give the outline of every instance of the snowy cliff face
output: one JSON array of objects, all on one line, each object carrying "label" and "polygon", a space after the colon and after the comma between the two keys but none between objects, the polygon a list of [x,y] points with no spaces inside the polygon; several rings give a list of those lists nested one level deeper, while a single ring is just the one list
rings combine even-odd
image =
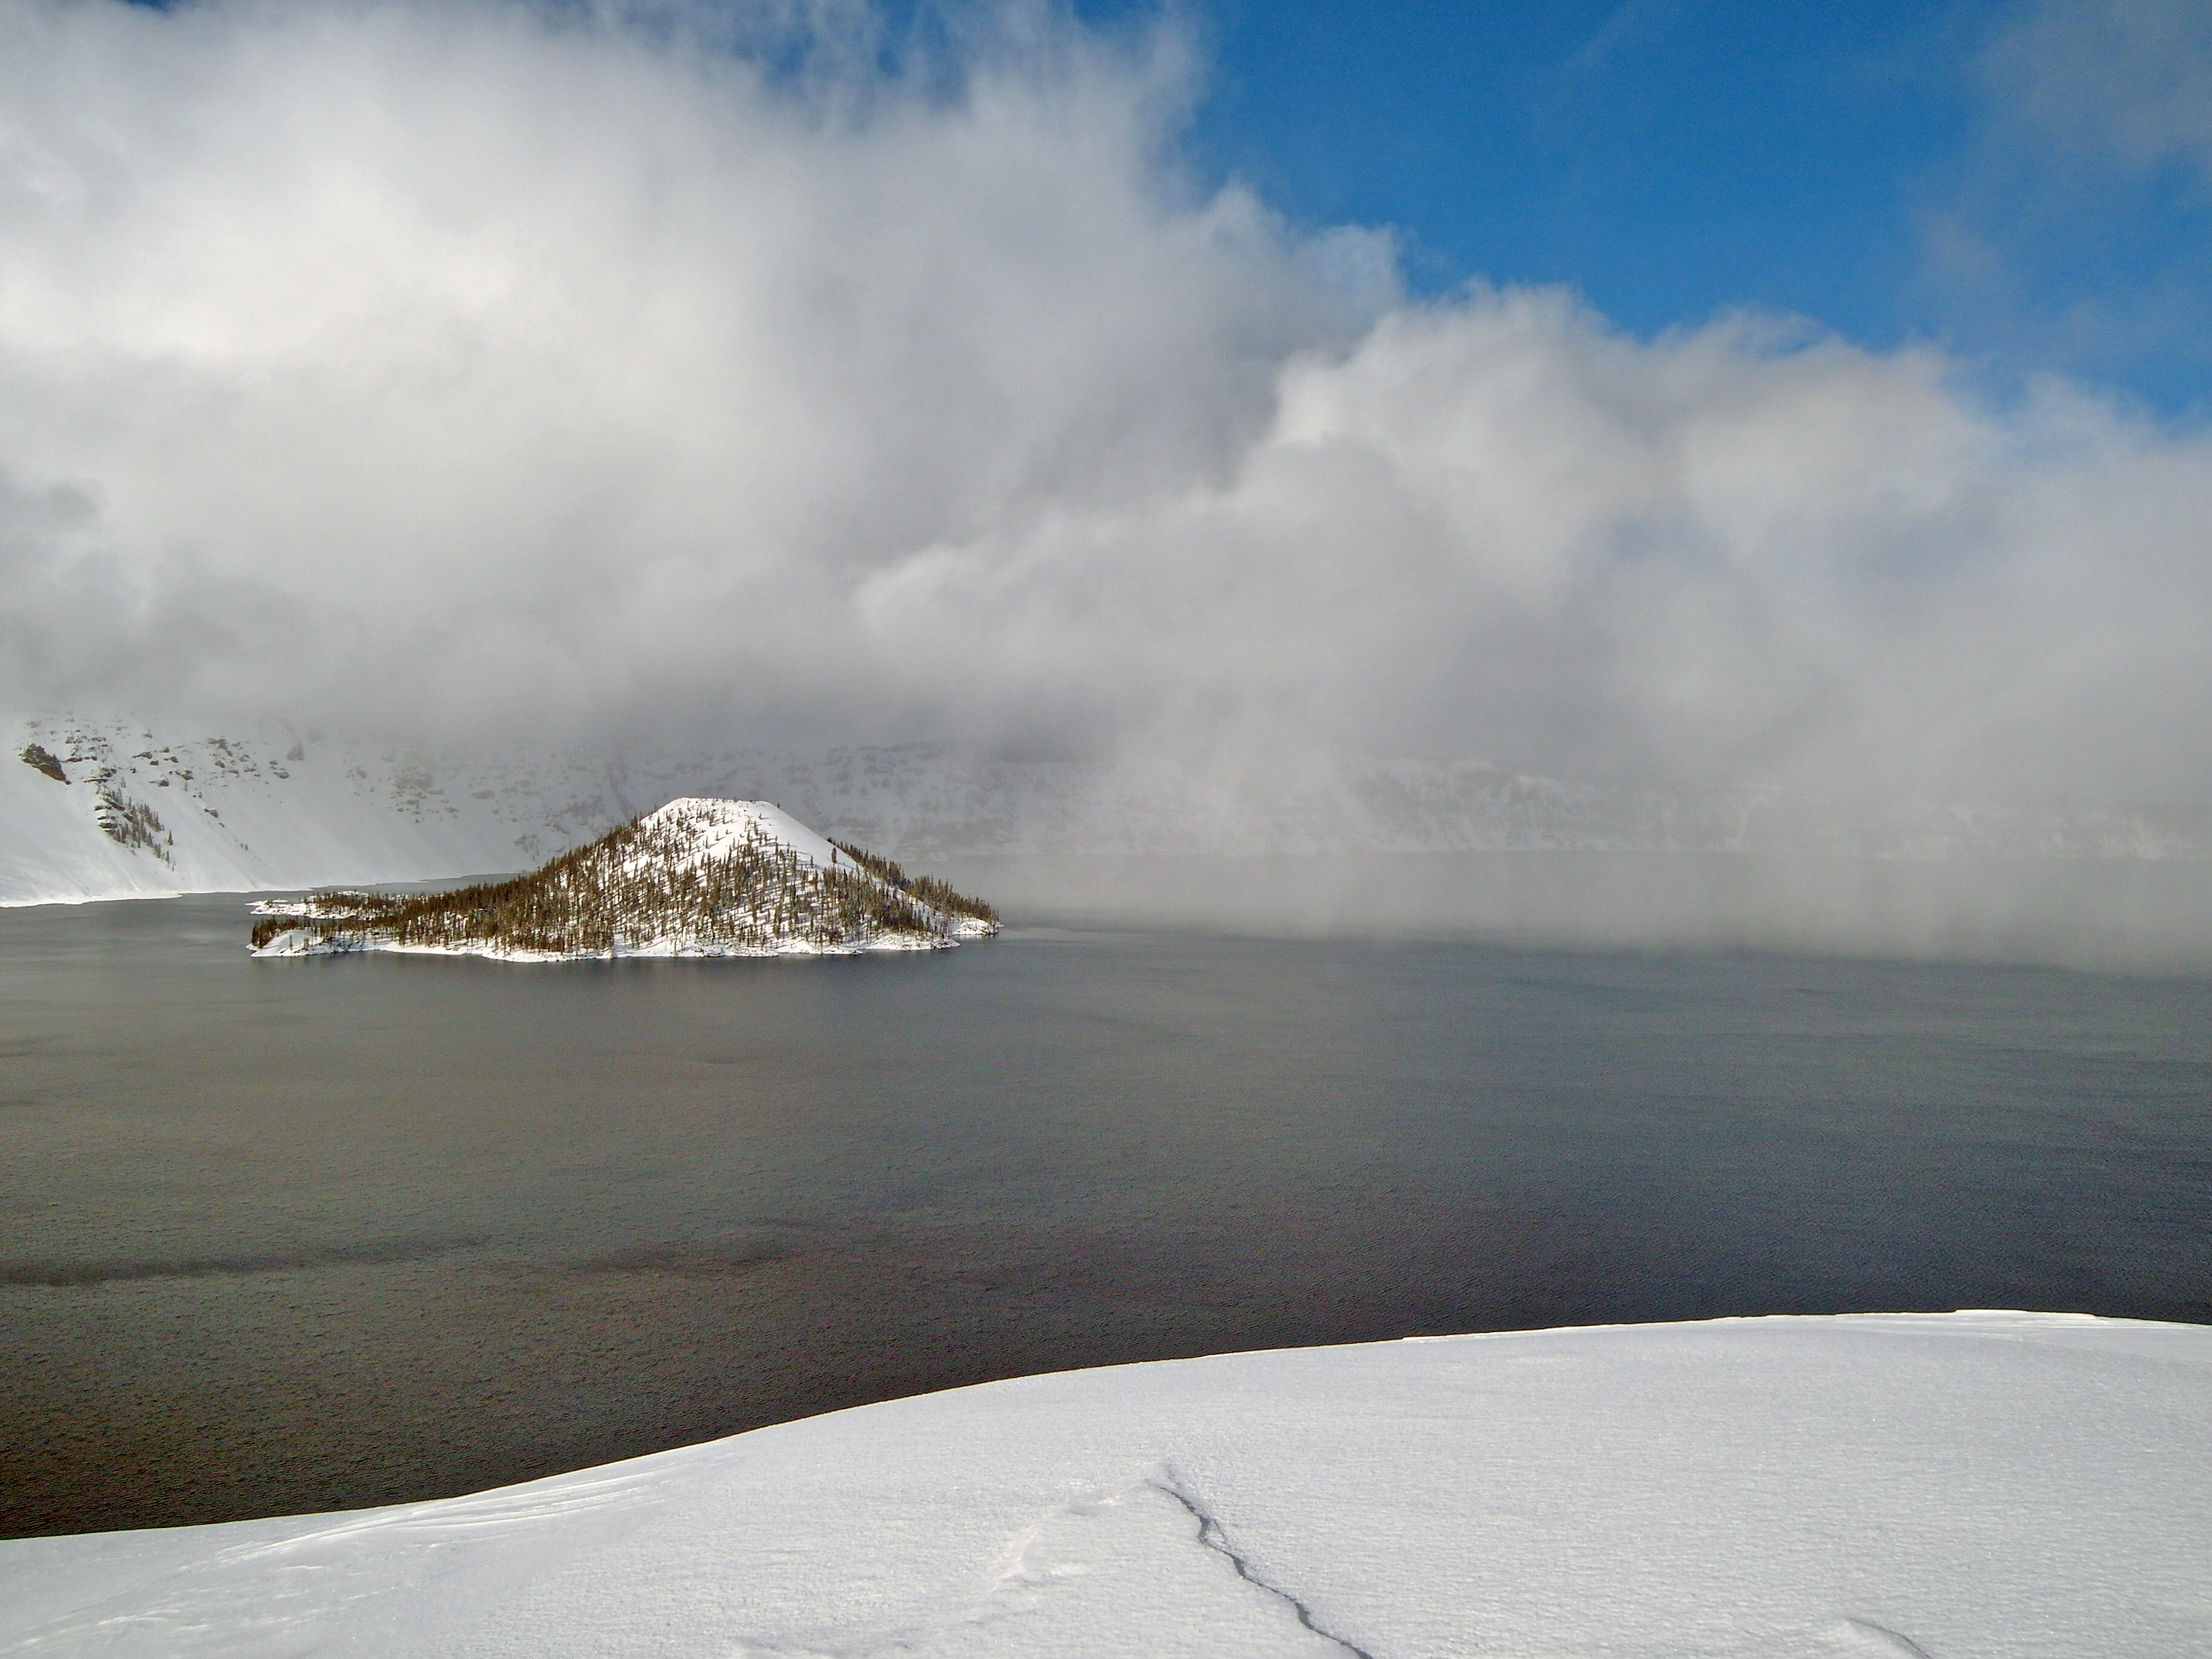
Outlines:
[{"label": "snowy cliff face", "polygon": [[997,931],[994,912],[929,878],[910,879],[894,864],[857,849],[838,848],[768,802],[680,799],[524,876],[439,893],[325,892],[256,907],[270,918],[254,928],[251,940],[258,956],[306,956],[369,949],[465,954],[532,961],[628,956],[763,956],[944,949]]},{"label": "snowy cliff face", "polygon": [[130,721],[52,718],[18,721],[8,749],[20,764],[0,756],[0,902],[19,903],[302,886],[340,881],[388,881],[515,869],[610,827],[632,813],[604,813],[598,788],[571,817],[563,815],[557,774],[502,800],[498,769],[434,774],[416,756],[280,732],[183,739]]},{"label": "snowy cliff face", "polygon": [[825,834],[908,860],[994,853],[1280,854],[1505,850],[1785,852],[1905,858],[2048,855],[2116,858],[2201,857],[2212,848],[2208,814],[1940,805],[1844,812],[1769,787],[1672,791],[1510,775],[1474,762],[1314,760],[1294,770],[968,758],[923,744],[799,752],[738,747],[512,751],[421,750],[279,729],[191,738],[130,720],[43,717],[12,722],[14,765],[0,756],[0,904],[410,880],[526,869],[673,799],[691,797],[773,800]]}]

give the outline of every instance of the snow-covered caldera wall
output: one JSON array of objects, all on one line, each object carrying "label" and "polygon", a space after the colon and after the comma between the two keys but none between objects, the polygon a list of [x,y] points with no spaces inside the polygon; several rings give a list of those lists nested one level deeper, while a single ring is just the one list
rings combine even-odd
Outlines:
[{"label": "snow-covered caldera wall", "polygon": [[416,749],[279,728],[199,735],[119,718],[17,718],[0,762],[0,904],[425,879],[522,870],[681,796],[768,799],[826,835],[904,860],[1000,854],[1334,854],[1461,851],[1781,853],[1907,859],[2036,856],[2142,859],[2202,858],[2212,847],[2212,816],[2189,809],[2100,810],[1933,804],[1845,811],[1766,787],[1672,790],[1518,775],[1474,762],[1315,758],[1297,766],[982,759],[926,745],[798,751],[710,744],[561,750]]},{"label": "snow-covered caldera wall", "polygon": [[2027,1313],[1755,1320],[1494,1334],[1182,1360],[1030,1378],[864,1407],[475,1496],[346,1514],[0,1543],[0,1653],[128,1659],[432,1659],[691,1655],[757,1659],[2171,1659],[2212,1652],[2212,1328]]}]

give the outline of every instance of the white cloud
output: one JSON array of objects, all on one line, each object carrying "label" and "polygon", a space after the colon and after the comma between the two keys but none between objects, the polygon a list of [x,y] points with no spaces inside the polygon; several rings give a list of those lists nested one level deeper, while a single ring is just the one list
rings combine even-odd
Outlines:
[{"label": "white cloud", "polygon": [[2202,797],[2212,771],[2202,722],[2212,453],[2060,386],[2005,414],[1964,400],[1936,353],[1870,354],[1807,331],[1741,318],[1648,343],[1621,337],[1565,294],[1475,291],[1443,305],[1406,305],[1383,238],[1343,230],[1301,244],[1244,193],[1193,194],[1173,164],[1190,66],[1172,35],[1108,46],[1042,13],[1012,14],[945,61],[887,76],[858,48],[777,79],[687,30],[494,7],[193,5],[176,14],[33,0],[0,14],[0,696],[218,708],[426,726],[711,726],[749,739],[918,737],[1272,753],[1310,744],[1478,755],[1555,769],[1781,777],[1836,787]]},{"label": "white cloud", "polygon": [[1978,100],[1964,148],[1923,180],[1922,297],[1965,350],[1987,353],[2015,368],[2025,363],[2117,380],[2165,403],[2199,405],[2212,355],[2212,11],[2198,0],[2021,0],[1990,12],[1995,25],[1971,59]]},{"label": "white cloud", "polygon": [[2179,159],[2202,176],[2212,175],[2212,10],[2197,0],[2038,0],[1993,41],[1987,70],[2014,118],[2039,128],[2058,141],[2096,152],[2131,167],[2144,167]]}]

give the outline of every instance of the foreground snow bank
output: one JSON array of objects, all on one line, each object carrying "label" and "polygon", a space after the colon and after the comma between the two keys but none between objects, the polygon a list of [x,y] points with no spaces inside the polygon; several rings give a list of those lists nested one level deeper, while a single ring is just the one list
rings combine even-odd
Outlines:
[{"label": "foreground snow bank", "polygon": [[468,1498],[354,1514],[0,1544],[0,1652],[78,1655],[802,1656],[1588,1656],[1607,1659],[2162,1659],[2212,1651],[2212,1328],[1982,1313],[1766,1320],[1500,1334],[1224,1357],[1024,1379],[867,1407]]}]

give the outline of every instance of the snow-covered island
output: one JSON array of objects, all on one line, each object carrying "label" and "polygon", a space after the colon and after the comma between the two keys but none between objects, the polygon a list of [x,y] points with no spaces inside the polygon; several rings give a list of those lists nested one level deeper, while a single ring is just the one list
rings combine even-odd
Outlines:
[{"label": "snow-covered island", "polygon": [[249,942],[256,956],[293,957],[372,950],[483,955],[516,962],[629,956],[703,957],[857,954],[863,951],[939,950],[998,931],[994,909],[931,877],[910,877],[892,861],[823,837],[768,801],[681,798],[518,877],[437,893],[386,894],[364,890],[320,891],[297,901],[263,901]]}]

